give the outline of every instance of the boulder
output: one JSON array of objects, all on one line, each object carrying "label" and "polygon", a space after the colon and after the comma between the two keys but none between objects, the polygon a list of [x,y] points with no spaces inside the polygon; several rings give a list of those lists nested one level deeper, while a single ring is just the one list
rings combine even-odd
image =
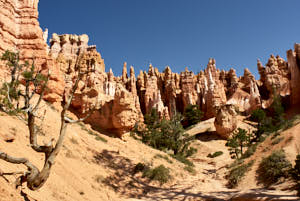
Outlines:
[{"label": "boulder", "polygon": [[233,105],[224,105],[220,107],[219,106],[217,113],[214,124],[216,129],[217,134],[221,136],[222,138],[227,139],[228,139],[231,134],[237,127],[238,120],[237,118],[237,114]]}]

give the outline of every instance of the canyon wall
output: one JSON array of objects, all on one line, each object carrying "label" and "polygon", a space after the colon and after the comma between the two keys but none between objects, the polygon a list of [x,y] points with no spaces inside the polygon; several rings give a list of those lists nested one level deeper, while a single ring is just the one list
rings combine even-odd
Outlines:
[{"label": "canyon wall", "polygon": [[[49,83],[49,87],[52,88],[53,94],[47,94],[49,99],[61,99],[64,89],[64,81],[60,71],[55,64],[55,61],[48,56],[47,31],[43,32],[39,25],[38,16],[38,6],[39,0],[0,0],[0,54],[8,50],[15,52],[19,52],[19,56],[21,62],[26,60],[30,62],[34,61],[36,67],[46,74],[49,69],[51,72]],[[2,82],[9,78],[9,72],[4,63],[0,61],[0,82]]]},{"label": "canyon wall", "polygon": [[[20,51],[20,55],[21,59],[31,59],[34,55],[37,59],[37,63],[41,65],[45,63],[47,58],[46,45],[42,37],[43,33],[39,25],[38,18],[38,10],[37,12],[38,1],[36,0],[27,1],[5,0],[0,0],[0,55],[6,50],[16,51]],[[0,65],[1,74],[0,77],[0,81],[2,81],[7,77],[8,72],[4,66]]]},{"label": "canyon wall", "polygon": [[295,44],[294,51],[292,50],[287,51],[288,67],[289,67],[290,75],[290,79],[291,97],[291,102],[292,106],[296,106],[295,107],[300,109],[300,44]]},{"label": "canyon wall", "polygon": [[0,15],[0,51],[2,52],[6,50],[20,51],[20,57],[26,59],[32,58],[34,57],[38,59],[46,59],[47,55],[46,48],[47,46],[43,38],[43,34],[42,30],[39,25],[38,18],[38,0],[0,0],[0,8],[1,6]]},{"label": "canyon wall", "polygon": [[[106,73],[104,61],[96,47],[88,45],[89,37],[85,34],[81,35],[67,34],[60,35],[53,34],[48,47],[47,43],[48,31],[43,32],[39,26],[38,17],[38,0],[0,0],[0,51],[1,55],[5,50],[19,51],[21,61],[34,59],[37,67],[45,72],[50,70],[51,74],[47,93],[44,98],[50,102],[63,102],[75,80],[77,76],[78,70],[86,70],[90,71],[80,82],[72,104],[72,109],[78,116],[82,116],[93,106],[97,109],[87,121],[96,129],[112,132],[120,136],[134,127],[135,123],[143,121],[143,115],[149,113],[153,107],[157,109],[161,118],[169,119],[176,112],[183,112],[188,104],[197,104],[204,113],[204,118],[217,117],[216,125],[225,137],[232,128],[225,128],[226,122],[224,114],[235,114],[231,109],[247,114],[258,108],[268,108],[271,104],[275,93],[281,96],[290,106],[299,107],[300,101],[300,89],[299,85],[300,71],[300,45],[296,44],[295,49],[287,52],[288,62],[278,56],[271,56],[265,66],[258,60],[257,67],[261,78],[257,81],[249,70],[245,68],[243,76],[238,77],[234,69],[228,71],[218,70],[215,59],[209,59],[206,69],[195,74],[187,69],[180,73],[174,73],[168,65],[162,73],[150,64],[148,72],[142,70],[136,78],[133,66],[128,69],[127,64],[123,64],[123,74],[115,77],[111,69]],[[0,81],[4,81],[9,73],[5,65],[0,62]],[[230,121],[235,121],[233,117]]]}]

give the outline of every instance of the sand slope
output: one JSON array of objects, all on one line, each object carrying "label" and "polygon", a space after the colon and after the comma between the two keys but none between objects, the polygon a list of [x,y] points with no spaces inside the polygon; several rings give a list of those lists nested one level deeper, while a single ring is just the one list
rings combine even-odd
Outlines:
[{"label": "sand slope", "polygon": [[[98,134],[102,138],[106,139],[107,143],[102,141],[94,135],[88,134],[89,125],[77,124],[69,126],[64,146],[57,159],[49,179],[43,188],[35,192],[29,191],[24,185],[23,189],[14,190],[13,185],[16,176],[0,177],[0,201],[26,200],[53,201],[88,200],[93,201],[98,200],[102,201],[110,200],[115,201],[132,200],[210,200],[214,199],[227,200],[244,192],[246,195],[248,189],[261,187],[255,182],[255,167],[246,176],[245,181],[240,185],[238,190],[234,189],[227,189],[225,177],[227,170],[226,166],[232,162],[225,145],[226,141],[220,139],[212,133],[197,134],[208,130],[213,131],[213,119],[197,125],[189,131],[189,135],[197,135],[197,140],[192,145],[199,150],[191,159],[195,165],[196,175],[192,174],[184,170],[185,165],[171,158],[165,153],[153,149],[126,135],[123,140]],[[43,155],[34,152],[29,146],[28,133],[25,122],[15,117],[0,113],[0,150],[17,157],[26,157],[41,168],[43,164]],[[133,175],[132,172],[135,165],[140,162],[151,164],[155,166],[162,164],[171,169],[173,180],[161,186],[155,182],[150,182],[139,174]],[[39,143],[47,142],[53,137],[57,137],[59,126],[59,112],[54,108],[44,103],[44,107],[47,111],[42,127],[43,132],[39,137]],[[299,137],[300,123],[285,132],[286,138],[293,137],[288,143],[283,141],[273,148],[284,147],[290,159],[294,160],[296,154],[295,150],[299,144]],[[0,160],[0,169],[4,172],[26,170],[22,165],[13,165]],[[214,159],[208,158],[207,154],[222,150],[224,154]],[[15,140],[11,142],[6,142],[2,139],[7,135],[14,136]],[[157,156],[158,154],[166,156],[172,161],[171,163]],[[262,156],[260,148],[258,153],[252,156],[258,158]],[[283,193],[291,195],[295,193],[289,191]]]}]

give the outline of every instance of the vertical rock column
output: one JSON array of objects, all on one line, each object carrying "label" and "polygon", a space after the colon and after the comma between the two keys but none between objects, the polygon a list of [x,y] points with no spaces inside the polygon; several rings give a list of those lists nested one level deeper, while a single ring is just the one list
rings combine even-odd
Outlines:
[{"label": "vertical rock column", "polygon": [[300,79],[300,44],[295,44],[295,52],[292,50],[287,51],[287,56],[289,69],[291,73],[291,79],[290,83],[291,89],[291,103],[293,106],[300,105],[300,87],[299,83]]}]

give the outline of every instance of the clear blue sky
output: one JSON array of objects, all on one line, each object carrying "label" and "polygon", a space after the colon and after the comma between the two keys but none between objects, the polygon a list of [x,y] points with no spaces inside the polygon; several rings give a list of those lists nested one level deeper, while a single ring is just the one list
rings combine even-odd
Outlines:
[{"label": "clear blue sky", "polygon": [[41,27],[49,29],[49,38],[53,33],[88,34],[90,38],[90,45],[95,44],[105,61],[107,71],[112,68],[116,76],[121,74],[123,61],[127,61],[128,65],[134,65],[137,74],[140,69],[147,70],[150,62],[162,71],[168,64],[174,72],[183,71],[186,66],[191,70],[196,73],[205,68],[210,57],[216,58],[217,68],[227,69],[234,67],[239,75],[243,74],[243,70],[246,66],[258,78],[256,63],[257,57],[265,64],[270,54],[280,55],[286,59],[286,50],[293,48],[294,42],[300,42],[300,0],[294,0],[158,0],[63,0],[41,0],[39,4],[39,16]]}]

